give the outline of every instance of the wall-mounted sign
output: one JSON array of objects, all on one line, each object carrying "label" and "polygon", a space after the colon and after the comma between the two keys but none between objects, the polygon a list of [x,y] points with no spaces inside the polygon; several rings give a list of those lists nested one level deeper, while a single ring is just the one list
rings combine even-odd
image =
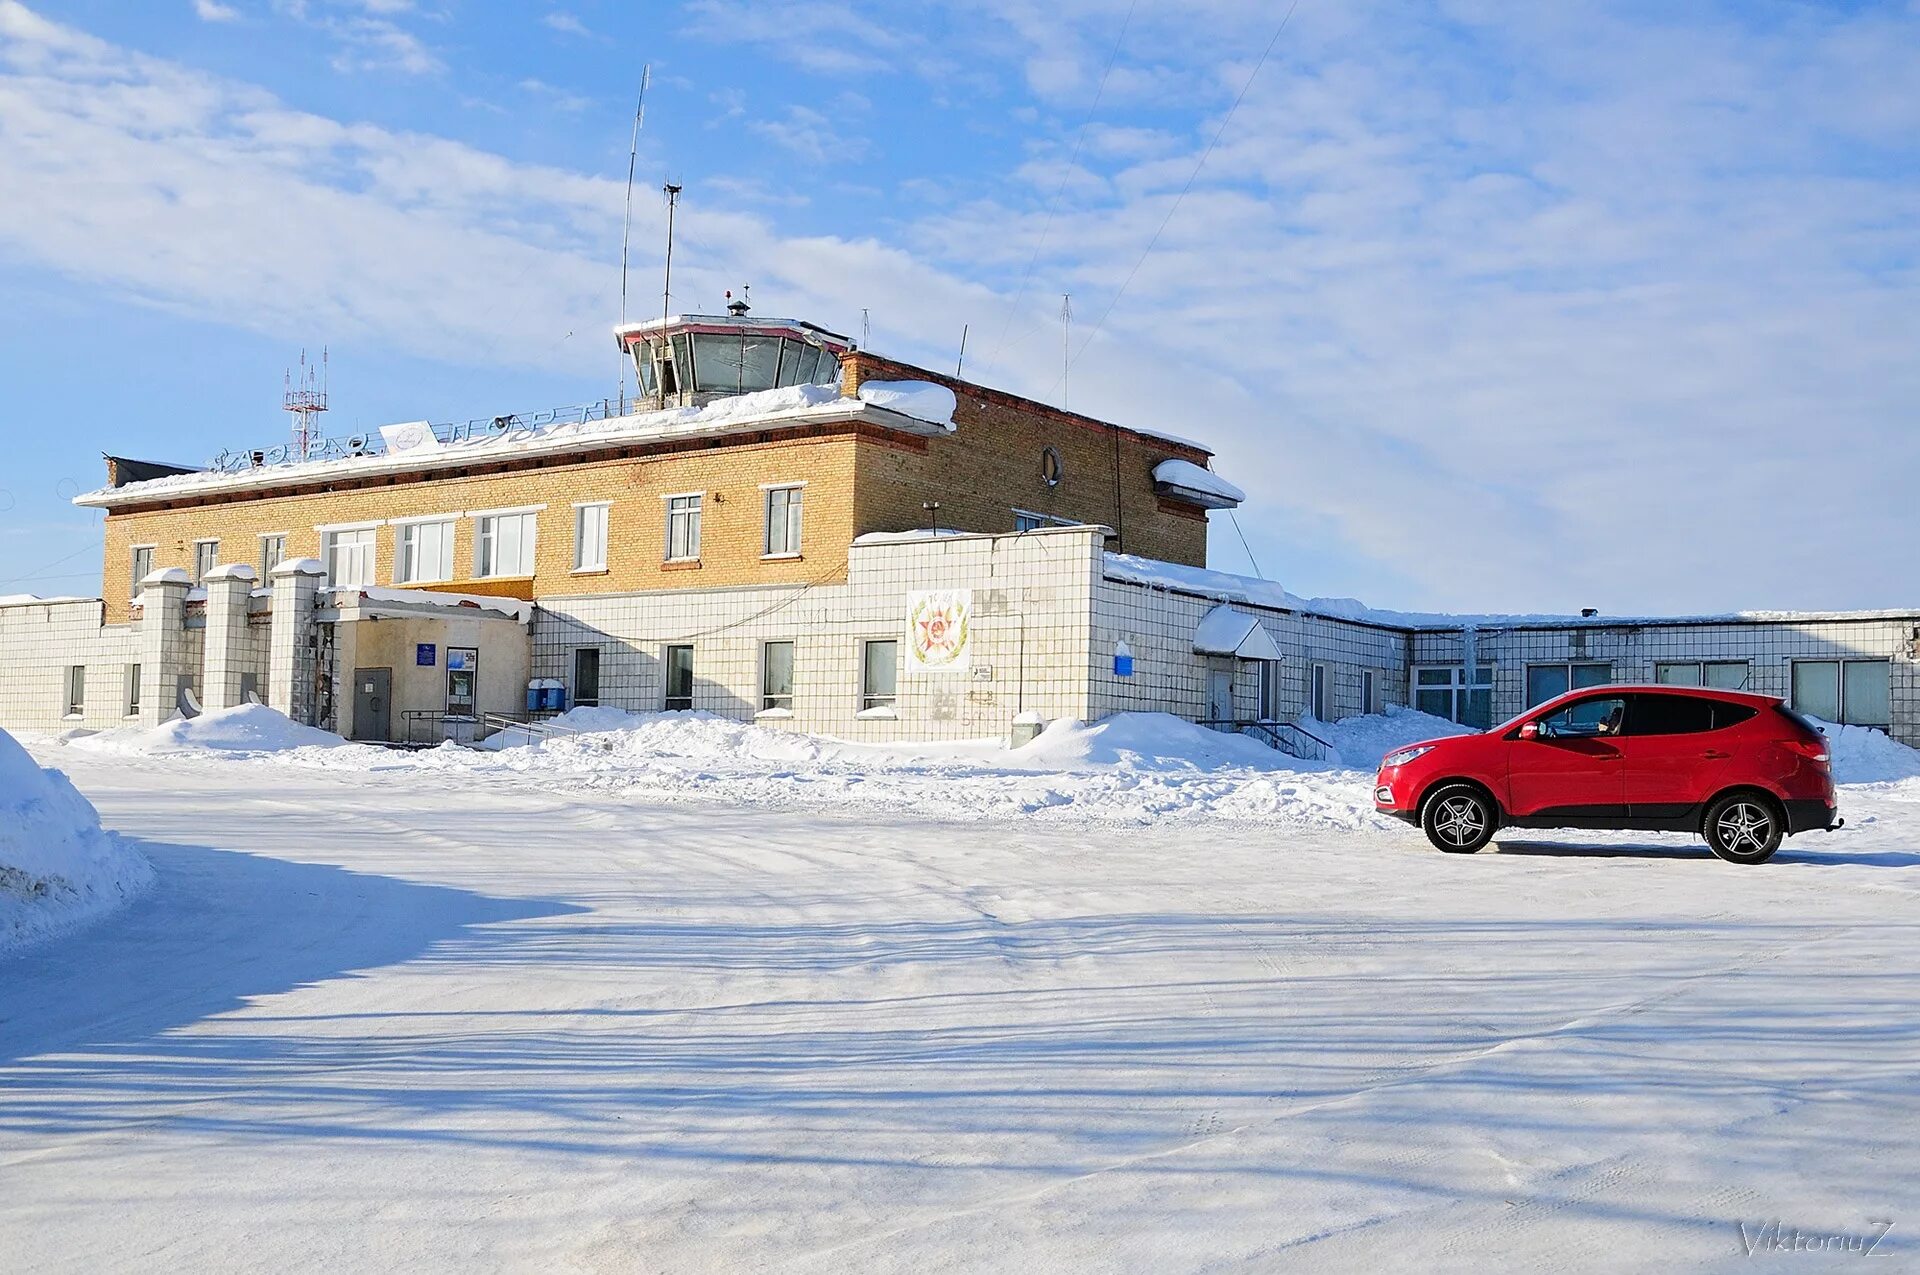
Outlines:
[{"label": "wall-mounted sign", "polygon": [[418,643],[416,647],[416,665],[422,667],[434,667],[437,663],[437,645],[432,643]]},{"label": "wall-mounted sign", "polygon": [[907,595],[908,669],[917,673],[963,672],[971,666],[970,635],[973,605],[972,590],[959,589],[911,593]]},{"label": "wall-mounted sign", "polygon": [[1130,646],[1123,640],[1116,641],[1113,658],[1113,669],[1115,676],[1124,678],[1133,676],[1134,658]]}]

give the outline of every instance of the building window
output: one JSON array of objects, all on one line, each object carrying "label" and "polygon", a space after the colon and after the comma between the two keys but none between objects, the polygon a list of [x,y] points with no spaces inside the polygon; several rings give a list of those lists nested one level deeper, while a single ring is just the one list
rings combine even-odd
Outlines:
[{"label": "building window", "polygon": [[1654,679],[1657,684],[1692,686],[1737,690],[1745,689],[1748,681],[1750,666],[1748,661],[1680,661],[1676,662],[1656,662]]},{"label": "building window", "polygon": [[1573,663],[1529,664],[1526,669],[1527,691],[1527,706],[1532,707],[1569,691],[1607,684],[1612,680],[1611,664],[1603,662],[1577,662]]},{"label": "building window", "polygon": [[665,689],[664,708],[668,711],[688,711],[692,709],[693,691],[693,662],[694,648],[690,645],[670,645],[665,648]]},{"label": "building window", "polygon": [[154,545],[134,546],[131,552],[131,576],[132,592],[137,593],[141,583],[154,569],[153,563]]},{"label": "building window", "polygon": [[374,584],[375,529],[370,528],[327,532],[323,539],[329,586],[353,588]]},{"label": "building window", "polygon": [[1366,714],[1377,714],[1382,710],[1378,700],[1378,676],[1374,669],[1364,669],[1361,674],[1361,713]]},{"label": "building window", "polygon": [[861,711],[893,709],[897,702],[898,640],[866,641],[863,646]]},{"label": "building window", "polygon": [[605,571],[607,564],[609,517],[609,505],[605,503],[588,503],[575,506],[574,551],[574,571]]},{"label": "building window", "polygon": [[1491,709],[1494,666],[1490,664],[1478,665],[1472,686],[1466,685],[1464,667],[1457,665],[1417,667],[1414,671],[1414,706],[1418,711],[1482,729],[1491,725]]},{"label": "building window", "polygon": [[65,716],[70,717],[78,717],[84,714],[86,670],[85,665],[72,665],[67,668],[64,681],[65,701]]},{"label": "building window", "polygon": [[1264,660],[1257,663],[1257,684],[1258,718],[1263,721],[1275,721],[1281,719],[1283,694],[1282,665],[1280,661]]},{"label": "building window", "polygon": [[770,641],[763,644],[761,664],[761,711],[791,711],[793,704],[793,693],[795,643],[790,641]]},{"label": "building window", "polygon": [[1800,660],[1792,662],[1791,701],[1795,710],[1829,722],[1885,728],[1890,722],[1890,663],[1885,660],[1852,660],[1846,661]]},{"label": "building window", "polygon": [[286,559],[286,537],[280,533],[260,536],[260,578],[262,582],[266,581],[277,566]]},{"label": "building window", "polygon": [[770,488],[766,492],[764,552],[766,556],[798,556],[801,552],[801,540],[803,489],[798,485]]},{"label": "building window", "polygon": [[142,677],[142,666],[138,664],[129,664],[125,670],[125,715],[130,717],[139,715],[141,707]]},{"label": "building window", "polygon": [[1013,511],[1016,534],[1048,527],[1061,527],[1082,525],[1072,519],[1016,508]]},{"label": "building window", "polygon": [[572,691],[574,705],[591,707],[599,705],[600,663],[601,648],[583,647],[575,649],[574,657]]},{"label": "building window", "polygon": [[536,537],[536,515],[531,512],[479,516],[476,520],[475,573],[477,577],[520,577],[533,575]]},{"label": "building window", "polygon": [[450,520],[443,521],[405,523],[399,528],[396,567],[396,581],[403,584],[450,581],[453,577],[454,523]]},{"label": "building window", "polygon": [[1327,664],[1316,663],[1311,666],[1309,707],[1311,716],[1317,721],[1325,722],[1332,720],[1332,703],[1331,670]]},{"label": "building window", "polygon": [[671,561],[696,560],[700,555],[700,534],[702,496],[698,494],[686,494],[669,497],[667,503],[666,558]]},{"label": "building window", "polygon": [[200,540],[194,542],[194,568],[193,577],[196,584],[202,583],[217,565],[219,543],[218,539]]}]

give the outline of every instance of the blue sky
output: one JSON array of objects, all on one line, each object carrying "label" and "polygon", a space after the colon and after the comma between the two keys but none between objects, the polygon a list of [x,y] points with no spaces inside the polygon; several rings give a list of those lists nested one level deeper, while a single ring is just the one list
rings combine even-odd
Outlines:
[{"label": "blue sky", "polygon": [[[331,347],[334,431],[579,403],[614,392],[620,219],[632,103],[642,63],[654,68],[638,168],[631,307],[658,308],[661,180],[683,183],[674,308],[717,308],[725,288],[751,283],[757,308],[856,332],[868,310],[875,349],[945,367],[970,324],[968,373],[1037,398],[1060,396],[1060,294],[1074,295],[1072,407],[1209,441],[1221,471],[1252,495],[1239,520],[1260,569],[1294,590],[1408,608],[1647,611],[1920,604],[1907,550],[1920,429],[1920,4],[1376,4],[1302,0],[1283,32],[1272,0],[972,0],[960,3],[470,3],[454,0],[160,0],[0,3],[0,592],[94,592],[99,520],[65,499],[99,483],[101,449],[188,462],[284,435],[280,376],[303,348]],[[1249,570],[1239,535],[1216,520],[1214,565]]]}]

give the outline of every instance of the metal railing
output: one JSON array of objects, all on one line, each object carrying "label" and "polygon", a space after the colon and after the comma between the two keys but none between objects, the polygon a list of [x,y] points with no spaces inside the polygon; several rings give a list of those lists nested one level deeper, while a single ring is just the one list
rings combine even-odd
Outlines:
[{"label": "metal railing", "polygon": [[1335,751],[1332,744],[1295,723],[1278,721],[1243,719],[1215,719],[1198,722],[1201,726],[1229,733],[1243,734],[1257,739],[1278,751],[1306,760],[1325,761],[1330,759]]},{"label": "metal railing", "polygon": [[[429,428],[442,445],[462,443],[483,437],[504,437],[516,431],[534,431],[557,424],[580,424],[619,417],[623,407],[615,400],[604,400],[594,403],[473,419],[464,422],[430,423]],[[377,430],[368,433],[313,439],[302,455],[291,442],[269,447],[222,451],[211,463],[211,470],[227,473],[320,460],[337,460],[386,454],[385,440]]]}]

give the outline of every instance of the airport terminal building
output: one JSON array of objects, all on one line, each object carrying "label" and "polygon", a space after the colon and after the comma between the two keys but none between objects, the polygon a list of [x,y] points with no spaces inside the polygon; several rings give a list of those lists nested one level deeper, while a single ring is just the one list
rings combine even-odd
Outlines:
[{"label": "airport terminal building", "polygon": [[1920,746],[1920,610],[1657,617],[1432,617],[1296,598],[1273,583],[1207,569],[1207,517],[1245,497],[1212,469],[1209,449],[1179,434],[1120,426],[882,357],[810,323],[753,317],[738,305],[728,315],[676,317],[617,329],[641,388],[637,401],[449,426],[395,425],[370,436],[227,454],[203,470],[108,457],[107,485],[76,500],[106,513],[102,599],[0,598],[0,727],[41,732],[147,723],[256,700],[354,739],[421,744],[470,739],[502,722],[588,703],[638,711],[698,710],[858,740],[1015,736],[1046,721],[1152,709],[1255,734],[1288,751],[1315,756],[1314,724],[1401,703],[1472,725],[1491,724],[1568,688],[1619,681],[1707,684],[1778,694],[1816,717],[1878,728]]}]

